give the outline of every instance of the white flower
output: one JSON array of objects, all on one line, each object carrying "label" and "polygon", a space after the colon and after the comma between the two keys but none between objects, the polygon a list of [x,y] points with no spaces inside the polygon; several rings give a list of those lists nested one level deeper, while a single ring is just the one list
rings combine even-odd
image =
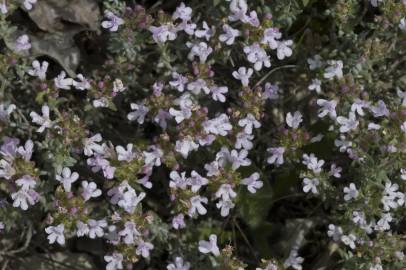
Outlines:
[{"label": "white flower", "polygon": [[271,153],[271,156],[267,159],[267,163],[270,164],[275,164],[278,166],[283,164],[284,162],[283,153],[284,155],[285,149],[284,147],[274,147],[272,148],[268,148],[267,151]]},{"label": "white flower", "polygon": [[355,235],[351,234],[347,235],[343,235],[341,238],[341,241],[346,245],[350,247],[351,249],[355,249],[355,243],[356,239],[357,239]]},{"label": "white flower", "polygon": [[94,152],[100,153],[103,151],[103,147],[99,144],[102,140],[102,136],[98,133],[93,136],[89,138],[84,139],[84,143],[83,141],[84,146],[83,148],[85,156],[89,156],[93,155]]},{"label": "white flower", "polygon": [[201,240],[199,242],[199,246],[198,248],[200,252],[206,254],[211,253],[215,256],[219,256],[220,255],[220,251],[217,245],[217,237],[215,234],[211,234],[209,237],[209,241]]},{"label": "white flower", "polygon": [[402,131],[406,134],[406,121],[402,123],[400,127]]},{"label": "white flower", "polygon": [[8,8],[6,2],[6,0],[3,0],[1,4],[0,2],[0,13],[2,13],[4,15],[8,13]]},{"label": "white flower", "polygon": [[206,133],[211,133],[215,135],[225,136],[229,133],[227,132],[232,130],[232,126],[227,115],[223,113],[216,118],[211,119],[204,122],[203,123],[203,127]]},{"label": "white flower", "polygon": [[370,109],[375,117],[389,116],[390,113],[385,104],[384,101],[380,100],[379,99],[377,106],[374,106],[370,107]]},{"label": "white flower", "polygon": [[188,48],[192,49],[191,50],[188,55],[188,59],[191,61],[193,61],[194,57],[197,56],[199,57],[200,61],[201,64],[205,63],[208,57],[213,51],[213,49],[206,44],[208,43],[202,42],[196,44],[189,42],[186,43],[186,44]]},{"label": "white flower", "polygon": [[331,166],[329,174],[331,176],[335,176],[333,177],[339,178],[341,177],[341,173],[342,169],[341,167],[337,167],[336,164],[332,163],[334,164],[331,164]]},{"label": "white flower", "polygon": [[303,181],[303,190],[306,194],[307,193],[310,191],[314,194],[318,194],[317,186],[318,186],[320,182],[319,181],[317,178],[310,179],[308,178],[304,178]]},{"label": "white flower", "polygon": [[77,74],[76,78],[80,81],[76,81],[72,80],[72,85],[78,90],[84,90],[92,88],[88,80],[81,74]]},{"label": "white flower", "polygon": [[400,171],[401,175],[401,179],[406,181],[406,169],[402,168]]},{"label": "white flower", "polygon": [[29,205],[34,205],[39,196],[35,191],[31,190],[29,190],[21,189],[16,192],[11,194],[11,197],[13,201],[13,207],[20,207],[23,211],[27,210]]},{"label": "white flower", "polygon": [[118,201],[118,205],[124,209],[126,211],[131,214],[133,213],[140,202],[145,198],[146,194],[143,192],[141,192],[138,196],[135,191],[135,190],[131,188],[123,194],[122,198]]},{"label": "white flower", "polygon": [[350,112],[348,118],[341,116],[337,117],[336,120],[339,125],[340,123],[340,127],[339,131],[342,133],[345,133],[355,129],[358,127],[359,121],[356,120],[355,113],[351,112]]},{"label": "white flower", "polygon": [[288,258],[285,261],[283,265],[286,269],[287,268],[291,267],[297,270],[302,270],[302,264],[304,260],[305,259],[299,256],[298,255],[297,247],[291,250],[291,251]]},{"label": "white flower", "polygon": [[391,229],[390,224],[389,224],[393,219],[390,213],[383,213],[381,217],[378,221],[376,225],[375,229],[379,231],[386,231]]},{"label": "white flower", "polygon": [[292,49],[289,47],[293,45],[293,41],[291,40],[288,40],[284,41],[278,42],[277,53],[277,57],[279,60],[283,60],[286,57],[290,57],[292,54]]},{"label": "white flower", "polygon": [[266,44],[272,49],[277,49],[279,41],[276,40],[279,40],[282,36],[278,28],[268,28],[264,30],[264,35],[261,41],[261,43]]},{"label": "white flower", "polygon": [[182,189],[186,189],[188,182],[188,180],[186,176],[186,172],[181,172],[180,174],[176,171],[171,171],[170,176],[171,181],[169,183],[169,187],[174,189],[178,189],[178,188]]},{"label": "white flower", "polygon": [[191,177],[189,177],[187,182],[191,187],[192,192],[196,193],[197,192],[199,191],[201,187],[208,184],[208,180],[207,179],[203,177],[195,171],[193,170],[191,173]]},{"label": "white flower", "polygon": [[123,24],[124,24],[124,20],[114,14],[110,11],[106,10],[104,15],[108,20],[102,22],[101,24],[103,28],[108,29],[112,32],[116,32],[117,31],[119,26]]},{"label": "white flower", "polygon": [[9,120],[9,117],[12,112],[17,108],[14,104],[9,104],[8,106],[4,105],[6,104],[0,103],[0,121],[4,121],[5,122]]},{"label": "white flower", "polygon": [[97,237],[101,238],[104,234],[104,228],[107,227],[107,223],[104,219],[100,220],[89,219],[88,221],[89,229],[89,238],[94,239]]},{"label": "white flower", "polygon": [[310,70],[314,70],[322,67],[322,61],[321,61],[322,59],[320,55],[316,55],[312,58],[308,58],[307,61]]},{"label": "white flower", "polygon": [[344,187],[343,192],[344,190],[345,195],[344,196],[344,200],[347,201],[351,200],[352,199],[356,199],[358,197],[359,193],[354,183],[350,183],[349,187]]},{"label": "white flower", "polygon": [[275,100],[279,98],[279,94],[280,90],[278,85],[274,85],[268,82],[267,82],[264,87],[263,96],[264,100],[265,99]]},{"label": "white flower", "polygon": [[356,98],[358,99],[355,99],[353,104],[351,106],[351,111],[354,112],[358,113],[360,116],[364,116],[365,114],[363,110],[363,108],[369,108],[369,102],[363,100]]},{"label": "white flower", "polygon": [[116,146],[116,150],[118,157],[117,157],[119,161],[125,161],[129,162],[133,160],[136,156],[136,153],[133,152],[133,144],[127,144],[126,149],[122,146]]},{"label": "white flower", "polygon": [[320,94],[321,92],[321,86],[322,82],[318,79],[312,79],[312,81],[310,85],[308,87],[309,90],[312,91],[316,91],[316,93]]},{"label": "white flower", "polygon": [[243,86],[248,86],[249,84],[249,80],[250,78],[253,74],[253,69],[251,68],[241,67],[237,70],[239,71],[234,71],[232,74],[235,79],[240,80]]},{"label": "white flower", "polygon": [[246,20],[246,14],[248,10],[248,6],[246,2],[246,0],[232,0],[230,4],[230,9],[231,15],[227,18],[231,21],[236,21],[241,20],[239,21],[245,22]]},{"label": "white flower", "polygon": [[137,244],[136,254],[139,255],[140,255],[145,258],[148,258],[150,255],[150,249],[151,251],[154,247],[154,245],[148,242],[144,242],[143,240],[139,240]]},{"label": "white flower", "polygon": [[254,135],[251,135],[244,132],[239,132],[236,136],[236,140],[235,147],[236,149],[240,149],[242,148],[248,150],[252,149],[253,147],[253,145],[252,140],[254,139]]},{"label": "white flower", "polygon": [[83,221],[78,220],[76,223],[76,227],[77,229],[76,233],[78,237],[82,237],[83,236],[88,235],[89,231],[89,227],[88,224],[81,222]]},{"label": "white flower", "polygon": [[106,266],[106,270],[114,270],[123,269],[123,263],[122,265],[123,259],[123,255],[120,253],[114,253],[110,256],[107,256],[109,255],[104,256],[104,260],[108,263]]},{"label": "white flower", "polygon": [[271,67],[270,57],[268,56],[266,52],[259,44],[260,43],[255,43],[250,46],[246,46],[243,50],[246,55],[247,55],[247,59],[249,62],[254,64],[254,69],[258,71],[261,70],[263,66],[267,67]]},{"label": "white flower", "polygon": [[294,129],[297,129],[302,121],[303,121],[302,116],[302,114],[298,111],[297,111],[293,114],[293,116],[291,112],[288,112],[286,116],[286,122],[288,126]]},{"label": "white flower", "polygon": [[322,168],[322,167],[325,163],[325,161],[323,160],[318,160],[313,153],[309,155],[305,154],[303,155],[303,159],[304,159],[302,163],[307,166],[308,169],[313,171],[315,174],[319,174],[321,172]]},{"label": "white flower", "polygon": [[203,205],[203,203],[206,204],[208,203],[208,199],[199,195],[195,195],[197,196],[193,196],[190,200],[190,207],[188,211],[189,216],[191,216],[195,215],[196,211],[199,215],[205,215],[207,212],[206,208]]},{"label": "white flower", "polygon": [[175,88],[180,92],[183,92],[185,88],[185,86],[188,82],[188,78],[176,72],[173,72],[172,75],[173,80],[169,82],[170,85]]},{"label": "white flower", "polygon": [[368,130],[377,130],[381,129],[381,126],[378,124],[373,123],[369,123],[368,126]]},{"label": "white flower", "polygon": [[233,170],[237,170],[240,166],[247,166],[251,165],[251,159],[250,161],[247,157],[248,155],[248,151],[244,149],[243,149],[238,152],[237,150],[233,150],[232,149],[230,159],[231,157],[232,168]]},{"label": "white flower", "polygon": [[198,149],[199,145],[200,144],[195,143],[190,136],[189,136],[180,141],[178,140],[177,139],[175,147],[175,151],[181,154],[183,158],[187,158],[190,152],[195,150]]},{"label": "white flower", "polygon": [[342,67],[343,69],[343,63],[341,60],[335,61],[337,60],[330,60],[329,62],[328,60],[329,67],[326,68],[324,74],[324,78],[331,80],[335,78],[333,77],[337,77],[339,79],[341,79],[343,76]]},{"label": "white flower", "polygon": [[162,25],[158,27],[152,26],[149,29],[149,31],[153,34],[153,38],[156,43],[164,43],[168,40],[170,40],[171,41],[176,39],[177,35],[177,29],[171,24],[165,24],[167,25]]},{"label": "white flower", "polygon": [[96,183],[92,182],[89,183],[88,181],[82,181],[82,184],[83,190],[81,194],[85,201],[89,200],[91,198],[95,198],[101,195],[102,193],[100,189],[98,189]]},{"label": "white flower", "polygon": [[256,193],[257,189],[258,189],[262,188],[263,184],[263,182],[259,180],[260,176],[259,173],[256,172],[247,178],[242,179],[242,184],[247,186],[248,191],[252,193]]},{"label": "white flower", "polygon": [[334,224],[329,224],[328,228],[328,232],[327,233],[329,237],[333,238],[334,241],[336,241],[340,240],[342,235],[343,235],[343,231],[341,227],[340,226],[332,225]]},{"label": "white flower", "polygon": [[50,120],[49,113],[49,108],[47,105],[43,105],[41,110],[42,112],[42,116],[41,116],[35,112],[31,112],[30,115],[31,119],[32,117],[32,122],[40,126],[37,130],[37,132],[42,133],[46,128],[50,128],[52,125],[52,121]]},{"label": "white flower", "polygon": [[143,124],[145,119],[145,117],[149,111],[149,108],[145,106],[142,104],[131,103],[130,105],[132,110],[134,110],[127,115],[128,120],[132,121],[137,120],[137,121],[139,124]]},{"label": "white flower", "polygon": [[191,91],[193,94],[198,95],[203,90],[206,94],[210,93],[210,90],[208,86],[207,85],[206,81],[202,79],[196,79],[198,80],[188,83],[187,88],[187,90]]},{"label": "white flower", "polygon": [[177,230],[187,227],[186,226],[184,219],[184,215],[183,214],[179,214],[174,217],[173,216],[172,223],[172,227]]},{"label": "white flower", "polygon": [[190,263],[188,262],[184,262],[183,258],[179,257],[176,257],[174,263],[170,263],[167,267],[167,270],[189,270],[190,268]]},{"label": "white flower", "polygon": [[235,38],[241,35],[240,31],[236,29],[233,28],[227,24],[225,24],[224,26],[223,24],[223,29],[224,33],[219,36],[219,40],[222,42],[224,42],[228,45],[232,45],[235,41]]},{"label": "white flower", "polygon": [[38,1],[36,0],[24,0],[23,4],[24,6],[27,10],[31,10],[33,7],[33,5]]},{"label": "white flower", "polygon": [[257,128],[261,127],[261,123],[256,120],[255,116],[250,113],[244,118],[239,120],[238,125],[241,127],[245,127],[244,130],[245,133],[250,134],[252,133],[253,128]]},{"label": "white flower", "polygon": [[116,93],[124,92],[127,88],[124,85],[122,81],[123,80],[117,79],[115,79],[113,83],[113,92]]},{"label": "white flower", "polygon": [[56,226],[50,226],[45,229],[45,231],[48,235],[47,239],[48,239],[50,244],[52,244],[55,242],[56,242],[61,245],[64,245],[65,243],[64,230],[64,224],[60,224]]},{"label": "white flower", "polygon": [[216,207],[219,209],[221,209],[220,213],[222,217],[225,217],[229,215],[231,209],[235,207],[235,204],[230,200],[220,200],[217,204],[216,202]]},{"label": "white flower", "polygon": [[16,181],[17,186],[21,187],[22,190],[27,191],[34,188],[36,186],[36,182],[34,178],[32,176],[28,175],[24,175],[17,180]]},{"label": "white flower", "polygon": [[195,34],[196,37],[200,38],[204,38],[208,41],[209,41],[211,37],[215,34],[215,28],[213,25],[210,29],[208,25],[204,20],[203,22],[203,29],[201,30],[196,30],[194,34]]},{"label": "white flower", "polygon": [[62,89],[69,90],[73,84],[73,79],[71,78],[66,78],[66,74],[65,71],[61,71],[61,73],[55,78],[54,79],[54,84],[56,88]]},{"label": "white flower", "polygon": [[222,94],[224,94],[228,92],[228,88],[225,86],[220,86],[222,87],[216,86],[212,87],[211,86],[210,91],[211,91],[213,100],[222,102],[223,103],[226,101],[226,97]]},{"label": "white flower", "polygon": [[31,48],[31,44],[28,35],[23,35],[19,37],[18,37],[16,41],[16,51],[18,52],[26,50],[29,50]]},{"label": "white flower", "polygon": [[331,116],[330,117],[330,118],[335,119],[337,116],[336,111],[337,101],[333,100],[329,101],[324,99],[318,99],[316,104],[320,106],[318,117],[323,118],[327,115]]},{"label": "white flower", "polygon": [[62,169],[61,175],[56,175],[56,180],[60,182],[63,185],[65,192],[70,192],[72,183],[73,183],[78,180],[79,176],[80,175],[76,172],[71,172],[70,168],[66,167]]},{"label": "white flower", "polygon": [[163,156],[163,151],[159,148],[155,146],[152,146],[150,150],[151,152],[143,151],[144,157],[144,161],[146,165],[151,166],[160,166],[161,164],[161,159]]},{"label": "white flower", "polygon": [[32,64],[33,69],[28,70],[28,74],[31,76],[37,77],[42,81],[46,79],[46,74],[49,64],[47,61],[43,61],[41,65],[40,62],[36,60],[34,60]]},{"label": "white flower", "polygon": [[219,188],[215,194],[216,198],[220,198],[223,200],[231,200],[231,199],[236,197],[237,195],[237,193],[233,190],[231,185],[229,184],[222,184]]},{"label": "white flower", "polygon": [[192,8],[191,8],[187,6],[182,2],[176,9],[172,16],[172,20],[180,19],[183,21],[187,21],[191,20],[192,12]]},{"label": "white flower", "polygon": [[127,221],[124,225],[124,229],[118,233],[121,236],[125,238],[123,240],[125,244],[130,245],[131,245],[135,243],[135,239],[139,237],[141,235],[140,233],[137,229],[135,223],[131,221]]},{"label": "white flower", "polygon": [[406,19],[404,18],[402,18],[399,23],[399,27],[402,31],[406,31]]},{"label": "white flower", "polygon": [[370,0],[371,5],[374,7],[378,7],[378,2],[382,2],[385,0]]}]

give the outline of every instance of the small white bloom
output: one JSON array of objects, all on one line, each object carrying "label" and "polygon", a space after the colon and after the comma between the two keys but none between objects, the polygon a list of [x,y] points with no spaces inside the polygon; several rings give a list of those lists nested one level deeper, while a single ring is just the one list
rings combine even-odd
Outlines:
[{"label": "small white bloom", "polygon": [[64,224],[60,224],[56,226],[48,226],[45,230],[45,231],[48,235],[47,239],[48,239],[50,244],[52,244],[56,242],[61,245],[64,245],[65,243],[64,230]]},{"label": "small white bloom", "polygon": [[286,122],[288,126],[294,129],[297,129],[302,121],[303,121],[302,116],[302,114],[298,111],[297,111],[293,114],[293,116],[291,112],[288,112],[286,116]]},{"label": "small white bloom", "polygon": [[19,37],[18,37],[16,41],[16,51],[18,52],[26,50],[29,50],[31,47],[30,39],[29,39],[28,35],[23,35]]},{"label": "small white bloom", "polygon": [[307,178],[304,178],[303,181],[303,190],[306,194],[307,193],[310,191],[314,194],[318,194],[317,186],[319,185],[319,180],[316,178],[311,179]]},{"label": "small white bloom", "polygon": [[81,194],[85,201],[89,200],[90,198],[94,198],[99,197],[102,193],[100,189],[98,189],[96,183],[92,182],[89,183],[88,181],[82,181],[82,184],[83,190]]},{"label": "small white bloom", "polygon": [[28,70],[28,74],[31,76],[37,77],[42,81],[46,79],[46,74],[49,64],[47,61],[43,61],[41,65],[40,61],[34,60],[32,64],[33,69]]},{"label": "small white bloom", "polygon": [[317,79],[312,79],[312,81],[310,85],[308,87],[309,90],[312,91],[316,91],[317,94],[320,94],[321,92],[321,84],[322,84],[321,80]]},{"label": "small white bloom", "polygon": [[41,116],[35,112],[31,112],[30,115],[31,119],[32,117],[32,122],[40,126],[37,130],[37,132],[42,133],[46,128],[50,128],[52,126],[52,122],[50,119],[49,113],[49,108],[47,105],[43,105],[41,110],[42,112],[42,116]]},{"label": "small white bloom", "polygon": [[199,195],[195,195],[197,196],[193,196],[190,200],[190,207],[188,212],[189,216],[193,216],[197,213],[200,215],[205,215],[207,212],[206,208],[203,205],[203,203],[206,204],[208,203],[208,199]]},{"label": "small white bloom", "polygon": [[80,175],[76,172],[71,172],[70,168],[66,167],[64,169],[63,167],[61,174],[56,175],[56,180],[60,182],[63,185],[65,192],[70,192],[72,183],[73,183],[78,180],[79,176]]},{"label": "small white bloom", "polygon": [[250,78],[253,74],[253,69],[251,68],[241,67],[237,70],[239,71],[234,71],[232,74],[235,79],[240,80],[243,86],[248,86],[249,84],[249,80]]},{"label": "small white bloom", "polygon": [[104,256],[104,260],[107,262],[106,269],[107,270],[116,270],[123,269],[123,263],[122,265],[123,259],[123,255],[120,253],[112,253],[114,254]]},{"label": "small white bloom", "polygon": [[347,201],[351,200],[352,199],[356,199],[358,197],[359,193],[354,183],[350,183],[349,187],[344,187],[343,192],[344,190],[345,195],[344,196],[344,200]]},{"label": "small white bloom", "polygon": [[255,43],[250,46],[247,46],[243,48],[244,52],[247,56],[247,59],[249,62],[254,64],[254,69],[258,71],[262,69],[263,66],[267,67],[271,67],[270,57],[268,56],[266,52],[259,44],[260,43]]},{"label": "small white bloom", "polygon": [[108,29],[112,32],[116,32],[117,31],[119,26],[123,24],[124,24],[124,20],[114,14],[110,11],[108,11],[106,10],[104,15],[107,19],[107,20],[102,22],[101,24],[103,28]]},{"label": "small white bloom", "polygon": [[190,263],[188,262],[184,262],[183,258],[179,257],[176,257],[174,263],[170,263],[167,267],[167,270],[189,270],[190,268]]},{"label": "small white bloom", "polygon": [[268,148],[267,151],[271,153],[271,155],[267,160],[268,164],[275,164],[278,166],[283,164],[284,163],[284,159],[283,155],[285,151],[285,148],[283,147],[275,147],[271,148]]},{"label": "small white bloom", "polygon": [[66,74],[65,71],[61,71],[61,73],[55,78],[54,79],[54,84],[56,88],[62,89],[69,90],[73,84],[73,79],[71,78],[66,78]]},{"label": "small white bloom", "polygon": [[132,121],[137,120],[137,121],[139,124],[143,124],[145,119],[145,117],[149,111],[149,108],[145,106],[142,104],[131,103],[130,106],[133,111],[128,114],[127,116],[128,120]]},{"label": "small white bloom", "polygon": [[337,60],[331,60],[329,61],[328,62],[329,66],[326,68],[324,74],[324,78],[325,78],[329,80],[335,79],[333,78],[336,77],[340,80],[343,76],[343,72],[342,70],[343,66],[343,62],[341,60],[335,61]]},{"label": "small white bloom", "polygon": [[250,113],[244,118],[239,120],[238,124],[240,127],[244,127],[244,132],[247,134],[251,134],[253,129],[253,128],[257,128],[261,127],[261,123],[256,120],[255,116]]},{"label": "small white bloom", "polygon": [[231,45],[235,42],[235,38],[241,35],[240,31],[235,29],[230,26],[226,24],[224,26],[223,24],[223,29],[224,33],[219,36],[219,40],[222,42],[226,43],[227,45]]},{"label": "small white bloom", "polygon": [[278,42],[277,52],[277,56],[279,60],[283,60],[286,57],[290,57],[292,54],[292,49],[289,47],[293,45],[293,41],[291,40],[288,40],[284,41]]},{"label": "small white bloom", "polygon": [[339,129],[341,133],[345,133],[355,129],[358,127],[359,121],[356,120],[355,114],[354,112],[350,112],[348,118],[341,116],[337,117],[336,120],[339,125],[340,123],[340,129]]},{"label": "small white bloom", "polygon": [[97,237],[103,237],[104,233],[104,228],[108,227],[107,226],[107,222],[104,219],[100,220],[89,219],[87,225],[88,223],[89,229],[89,238],[94,239]]},{"label": "small white bloom", "polygon": [[259,180],[260,176],[259,173],[256,172],[247,178],[242,179],[242,184],[247,186],[248,191],[254,194],[257,190],[258,189],[262,188],[263,184],[263,182]]},{"label": "small white bloom", "polygon": [[324,99],[318,99],[316,104],[320,106],[318,117],[323,118],[327,115],[331,116],[330,117],[330,118],[335,119],[337,116],[336,111],[337,101],[333,100],[329,101]]},{"label": "small white bloom", "polygon": [[215,256],[219,256],[220,255],[220,251],[217,245],[217,237],[215,234],[211,234],[209,237],[209,241],[201,240],[199,242],[199,251],[202,253],[206,254],[211,253]]}]

